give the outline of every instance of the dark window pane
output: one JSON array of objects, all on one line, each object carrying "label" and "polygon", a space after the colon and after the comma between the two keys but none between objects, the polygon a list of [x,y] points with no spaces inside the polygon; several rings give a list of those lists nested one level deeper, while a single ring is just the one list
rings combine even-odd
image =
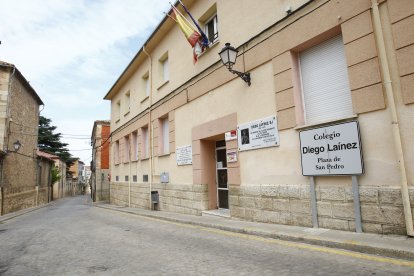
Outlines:
[{"label": "dark window pane", "polygon": [[227,185],[227,170],[219,170],[217,171],[218,177],[218,187],[221,188],[225,188],[229,187]]},{"label": "dark window pane", "polygon": [[223,140],[219,141],[217,141],[216,144],[216,148],[221,147],[225,147],[226,145],[225,141]]},{"label": "dark window pane", "polygon": [[225,168],[227,167],[226,154],[226,149],[220,149],[222,150],[217,150],[217,162],[222,162],[222,167]]},{"label": "dark window pane", "polygon": [[218,190],[219,202],[219,208],[223,208],[227,209],[229,208],[228,199],[228,190]]}]

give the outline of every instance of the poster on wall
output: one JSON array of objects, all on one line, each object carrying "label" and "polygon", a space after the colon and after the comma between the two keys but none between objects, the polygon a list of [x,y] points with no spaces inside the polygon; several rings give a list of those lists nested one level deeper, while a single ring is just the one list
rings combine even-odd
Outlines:
[{"label": "poster on wall", "polygon": [[233,163],[237,162],[237,150],[227,150],[226,155],[227,163]]},{"label": "poster on wall", "polygon": [[192,146],[190,145],[186,146],[184,146],[182,147],[176,148],[176,155],[177,165],[191,165],[192,163]]},{"label": "poster on wall", "polygon": [[363,162],[358,122],[354,121],[301,131],[299,134],[300,138],[300,144],[302,167],[302,174],[306,176],[327,175],[358,175],[363,173]]},{"label": "poster on wall", "polygon": [[279,135],[278,133],[276,116],[269,117],[239,125],[237,129],[237,133],[238,145],[239,151],[242,151],[275,146],[279,146]]}]

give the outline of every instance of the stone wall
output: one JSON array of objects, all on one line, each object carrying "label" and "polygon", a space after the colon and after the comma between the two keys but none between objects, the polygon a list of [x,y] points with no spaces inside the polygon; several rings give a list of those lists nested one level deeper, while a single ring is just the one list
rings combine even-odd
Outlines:
[{"label": "stone wall", "polygon": [[183,185],[171,184],[167,183],[167,184],[162,183],[160,184],[157,183],[153,185],[152,191],[157,190],[159,194],[159,210],[186,214],[197,215],[201,215],[201,212],[208,209],[208,200],[207,185],[201,184],[193,184]]},{"label": "stone wall", "polygon": [[[208,204],[207,185],[180,185],[172,184],[154,183],[152,187],[152,191],[158,191],[159,197],[159,204],[156,206],[157,210],[167,211],[186,214],[201,215],[201,211],[208,209]],[[139,183],[131,182],[131,207],[149,209],[150,205],[149,199],[150,195],[149,183]],[[110,202],[120,206],[129,206],[129,184],[126,182],[112,182],[110,188]]]},{"label": "stone wall", "polygon": [[[230,212],[232,217],[253,221],[312,227],[310,196],[309,186],[270,186],[262,185],[252,187],[230,186]],[[385,234],[406,234],[401,194],[399,187],[360,187],[360,197],[363,232]],[[355,231],[353,198],[351,187],[320,187],[316,186],[316,190],[319,227],[349,231]],[[414,205],[414,188],[410,192],[411,204]]]}]

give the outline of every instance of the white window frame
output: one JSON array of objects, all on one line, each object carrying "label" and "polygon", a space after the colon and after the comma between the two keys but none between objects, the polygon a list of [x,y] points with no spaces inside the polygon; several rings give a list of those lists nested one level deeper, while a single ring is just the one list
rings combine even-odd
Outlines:
[{"label": "white window frame", "polygon": [[[210,44],[212,44],[218,41],[219,40],[218,27],[218,20],[217,13],[214,13],[209,19],[205,21],[204,26],[204,31],[206,35],[209,39]],[[213,30],[214,34],[218,34],[216,35],[218,36],[214,37],[213,41],[210,41],[210,39],[208,35],[209,31],[208,24],[211,22],[213,22]]]},{"label": "white window frame", "polygon": [[124,116],[128,114],[130,111],[131,99],[130,90],[128,90],[125,94],[125,101],[126,105],[125,103],[126,109],[124,115]]},{"label": "white window frame", "polygon": [[114,149],[114,162],[115,164],[119,164],[120,162],[119,163],[120,159],[119,161],[120,153],[119,149],[120,147],[120,143],[118,139],[116,142],[115,140]]}]

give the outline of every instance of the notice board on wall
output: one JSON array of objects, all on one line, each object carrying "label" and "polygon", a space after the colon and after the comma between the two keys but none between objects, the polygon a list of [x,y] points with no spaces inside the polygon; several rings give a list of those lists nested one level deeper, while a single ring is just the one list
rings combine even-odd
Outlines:
[{"label": "notice board on wall", "polygon": [[238,145],[239,151],[242,151],[275,146],[279,146],[279,133],[278,133],[276,116],[269,117],[239,125],[237,128],[237,135]]}]

